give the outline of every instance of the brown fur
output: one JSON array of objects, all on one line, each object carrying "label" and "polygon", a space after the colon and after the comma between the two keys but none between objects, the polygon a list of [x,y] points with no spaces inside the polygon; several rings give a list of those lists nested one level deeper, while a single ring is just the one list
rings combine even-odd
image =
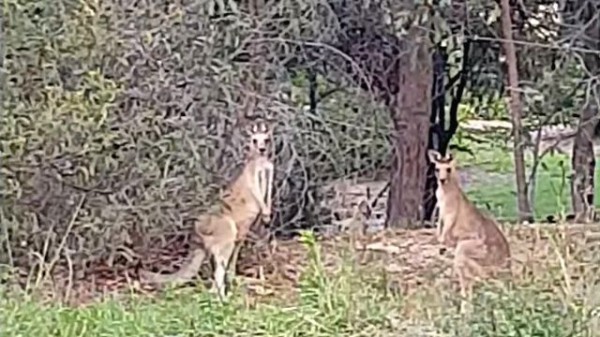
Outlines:
[{"label": "brown fur", "polygon": [[225,277],[230,265],[235,265],[240,247],[247,235],[251,227],[259,217],[266,223],[270,221],[272,209],[272,198],[273,164],[267,157],[272,137],[270,128],[265,123],[258,123],[251,126],[250,135],[249,149],[244,168],[240,175],[225,189],[219,204],[214,209],[200,216],[195,223],[194,230],[195,238],[199,247],[192,252],[190,261],[177,272],[170,274],[159,274],[146,271],[140,271],[140,278],[148,282],[160,284],[165,283],[172,283],[179,284],[188,282],[196,275],[207,256],[212,257],[214,264],[214,279],[217,290],[222,299],[226,294]]},{"label": "brown fur", "polygon": [[430,150],[428,154],[430,161],[435,164],[435,172],[438,184],[436,195],[438,202],[439,213],[438,226],[438,240],[444,245],[451,248],[455,248],[454,259],[454,269],[458,276],[462,295],[470,294],[473,279],[485,277],[488,272],[493,272],[505,268],[510,270],[510,249],[507,239],[494,220],[477,209],[462,190],[456,169],[454,160],[450,154],[443,157],[436,151]]},{"label": "brown fur", "polygon": [[367,220],[371,217],[372,209],[367,200],[361,200],[361,202],[353,207],[353,212],[352,217],[340,221],[337,223],[339,231],[349,231],[353,235],[365,235],[367,228]]}]

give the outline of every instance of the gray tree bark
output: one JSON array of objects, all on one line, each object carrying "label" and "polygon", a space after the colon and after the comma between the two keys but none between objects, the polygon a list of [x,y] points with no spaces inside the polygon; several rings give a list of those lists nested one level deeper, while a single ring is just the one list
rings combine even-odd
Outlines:
[{"label": "gray tree bark", "polygon": [[431,92],[433,66],[425,30],[414,27],[409,31],[407,46],[400,57],[400,89],[389,105],[395,131],[392,138],[392,142],[394,149],[394,156],[391,173],[391,181],[387,213],[387,221],[386,226],[408,228],[416,225],[423,217],[422,201],[425,188],[427,165],[426,154],[430,124]]},{"label": "gray tree bark", "polygon": [[[597,80],[589,82],[587,101],[583,107],[579,117],[577,132],[574,140],[572,154],[571,199],[575,222],[590,222],[594,220],[594,184],[595,163],[593,144],[594,131],[598,124],[600,101],[600,85]],[[600,75],[600,56],[593,51],[600,52],[600,21],[597,2],[581,0],[572,3],[565,8],[565,15],[577,32],[568,32],[569,36],[574,36],[576,40],[586,47],[589,53],[580,53],[584,63],[587,77],[595,77]]]},{"label": "gray tree bark", "polygon": [[528,195],[526,180],[524,158],[524,140],[522,134],[522,107],[519,89],[519,77],[518,73],[516,52],[513,39],[509,0],[501,0],[502,16],[503,45],[506,55],[508,67],[508,81],[510,93],[509,109],[513,128],[515,175],[516,179],[517,191],[518,217],[520,222],[528,221],[533,223],[533,214]]}]

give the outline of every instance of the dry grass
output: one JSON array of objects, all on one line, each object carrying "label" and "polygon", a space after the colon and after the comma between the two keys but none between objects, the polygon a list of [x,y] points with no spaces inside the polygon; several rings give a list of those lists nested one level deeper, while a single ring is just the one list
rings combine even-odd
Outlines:
[{"label": "dry grass", "polygon": [[431,230],[407,231],[387,231],[359,238],[341,237],[316,239],[308,234],[294,241],[278,242],[246,251],[240,271],[244,276],[260,275],[263,279],[240,277],[236,279],[235,293],[228,304],[221,305],[205,292],[191,287],[136,295],[140,287],[133,282],[121,288],[129,290],[118,299],[113,298],[89,303],[84,308],[74,309],[49,300],[44,304],[27,296],[14,294],[2,302],[1,315],[5,321],[0,330],[3,335],[33,335],[41,332],[57,336],[77,336],[84,332],[88,336],[142,336],[159,335],[198,336],[210,335],[315,336],[436,336],[440,335],[477,336],[599,336],[598,321],[592,316],[600,303],[599,276],[600,256],[600,226],[538,226],[531,227],[515,226],[505,229],[509,236],[514,257],[512,282],[504,281],[492,282],[479,286],[468,314],[459,314],[460,301],[449,265],[450,256],[441,255]]}]

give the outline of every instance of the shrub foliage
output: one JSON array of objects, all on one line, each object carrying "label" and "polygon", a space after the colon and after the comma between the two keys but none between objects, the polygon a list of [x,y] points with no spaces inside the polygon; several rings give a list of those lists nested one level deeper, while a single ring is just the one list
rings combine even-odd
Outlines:
[{"label": "shrub foliage", "polygon": [[[300,0],[284,1],[257,13],[233,1],[91,1],[58,0],[53,2],[6,0],[3,25],[6,50],[2,124],[0,130],[2,219],[1,262],[19,266],[42,265],[47,262],[72,260],[77,266],[96,258],[116,258],[129,248],[183,227],[184,220],[196,216],[218,196],[218,189],[232,178],[243,159],[242,122],[247,114],[276,120],[276,217],[272,226],[285,229],[306,225],[307,213],[317,213],[315,187],[352,171],[371,170],[388,159],[386,113],[356,87],[338,87],[315,108],[308,108],[307,70],[311,66],[306,55],[336,51],[324,43],[334,38],[336,26],[322,3]],[[321,90],[334,87],[331,83],[318,83]],[[297,41],[310,38],[314,42],[308,46]]]}]

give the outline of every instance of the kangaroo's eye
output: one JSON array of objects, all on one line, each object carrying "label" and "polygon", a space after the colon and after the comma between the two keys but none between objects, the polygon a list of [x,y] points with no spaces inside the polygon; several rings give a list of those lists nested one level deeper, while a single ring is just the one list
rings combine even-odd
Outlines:
[{"label": "kangaroo's eye", "polygon": [[266,139],[265,142],[267,145],[271,143],[271,140],[270,139]]},{"label": "kangaroo's eye", "polygon": [[254,139],[252,141],[254,145],[257,145],[257,141],[258,140]]},{"label": "kangaroo's eye", "polygon": [[440,169],[439,168],[435,168],[435,172],[438,172],[439,174]]},{"label": "kangaroo's eye", "polygon": [[451,172],[451,168],[446,168],[446,172],[449,173]]}]

